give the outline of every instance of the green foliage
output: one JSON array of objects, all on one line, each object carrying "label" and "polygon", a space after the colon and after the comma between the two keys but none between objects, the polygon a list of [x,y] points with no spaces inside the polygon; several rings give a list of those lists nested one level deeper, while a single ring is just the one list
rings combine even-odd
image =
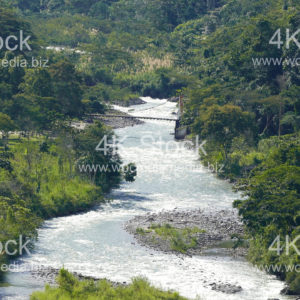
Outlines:
[{"label": "green foliage", "polygon": [[[1,3],[0,12],[1,16],[0,25],[0,36],[5,40],[7,36],[13,35],[19,38],[21,29],[23,31],[24,37],[31,36],[31,37],[28,43],[33,50],[37,47],[35,35],[31,31],[29,23],[15,14],[13,10],[9,9],[1,0],[0,5]],[[15,55],[30,55],[30,54],[26,47],[22,50],[18,47],[14,52]],[[0,59],[7,55],[10,51],[5,51],[5,45],[0,53]]]},{"label": "green foliage", "polygon": [[[11,239],[19,241],[19,237],[35,239],[37,227],[41,225],[43,219],[70,214],[87,210],[94,205],[103,201],[103,193],[119,183],[122,175],[118,171],[98,174],[89,174],[80,173],[77,168],[78,161],[91,162],[104,165],[121,164],[118,154],[111,155],[113,149],[108,149],[109,156],[94,150],[101,139],[107,134],[113,134],[100,124],[91,125],[85,132],[78,132],[67,127],[65,131],[61,131],[59,136],[54,139],[41,137],[28,139],[8,140],[9,150],[0,148],[0,240],[4,242]],[[5,262],[6,256],[0,256],[1,262]]]},{"label": "green foliage", "polygon": [[139,227],[136,229],[136,233],[140,235],[145,235],[146,233],[150,233],[153,231],[150,229],[146,229],[146,230],[142,228]]},{"label": "green foliage", "polygon": [[61,109],[60,113],[64,114],[62,115],[73,117],[81,115],[82,106],[81,99],[82,95],[82,91],[80,85],[80,81],[78,75],[76,74],[74,66],[70,63],[63,61],[57,63],[52,65],[50,69],[50,73],[52,77],[54,96],[58,103]]},{"label": "green foliage", "polygon": [[124,167],[124,171],[125,175],[124,177],[126,181],[131,182],[133,182],[134,181],[136,176],[137,176],[137,168],[135,164],[134,163],[130,163]]},{"label": "green foliage", "polygon": [[17,128],[16,127],[14,123],[8,115],[1,113],[0,114],[0,131],[2,131],[6,133],[9,131],[12,131]]},{"label": "green foliage", "polygon": [[251,243],[249,256],[252,262],[258,265],[263,265],[270,266],[269,271],[286,280],[290,283],[290,291],[294,293],[299,293],[298,285],[299,275],[295,270],[286,271],[283,267],[278,270],[273,267],[286,265],[295,266],[299,263],[299,256],[291,250],[288,256],[282,249],[278,255],[268,249],[278,234],[282,237],[288,236],[292,240],[296,238],[299,233],[300,224],[299,220],[300,202],[300,175],[299,152],[299,137],[294,135],[279,138],[275,137],[260,141],[258,148],[260,152],[256,151],[248,153],[248,159],[250,155],[261,158],[251,162],[255,166],[249,178],[244,179],[239,182],[240,189],[242,189],[247,197],[243,200],[236,201],[234,205],[238,208],[240,213],[249,233],[253,238]]},{"label": "green foliage", "polygon": [[146,96],[150,96],[154,98],[164,98],[169,97],[177,93],[176,91],[185,87],[188,85],[189,78],[182,74],[178,73],[172,69],[163,68],[159,68],[153,71],[142,72],[135,74],[129,74],[119,73],[114,80],[115,83],[123,87],[127,87],[131,90],[141,95]]},{"label": "green foliage", "polygon": [[43,300],[45,299],[50,300],[54,299],[58,300],[79,299],[96,299],[100,300],[103,299],[129,300],[133,299],[142,300],[152,300],[156,299],[163,300],[183,300],[187,298],[179,296],[178,292],[164,291],[151,286],[147,280],[140,278],[133,279],[131,284],[127,286],[120,285],[115,287],[110,283],[104,280],[97,282],[85,280],[86,281],[79,281],[71,274],[62,268],[57,280],[60,287],[54,288],[47,285],[44,292],[37,292],[33,293],[30,299],[33,300]]},{"label": "green foliage", "polygon": [[[107,145],[111,144],[113,135],[112,131],[107,128],[99,122],[92,126],[90,126],[84,131],[80,133],[75,137],[74,142],[74,148],[76,157],[76,161],[78,166],[87,165],[98,165],[107,166],[110,172],[105,172],[93,171],[83,175],[88,177],[90,181],[101,187],[104,191],[108,191],[110,188],[114,187],[119,183],[121,178],[121,174],[117,167],[122,163],[118,154],[114,153],[115,149]],[[106,143],[105,147],[107,147],[107,151],[101,151],[96,149],[102,139],[105,139]],[[80,172],[79,167],[76,172]]]},{"label": "green foliage", "polygon": [[250,179],[248,185],[246,195],[249,197],[239,205],[239,209],[248,227],[255,232],[258,232],[270,224],[275,224],[279,230],[290,234],[295,226],[300,225],[295,223],[294,217],[296,212],[300,211],[300,168],[295,166],[283,165],[268,169],[257,174]]},{"label": "green foliage", "polygon": [[[283,33],[287,27],[294,33],[299,27],[299,3],[295,1],[280,1],[274,0],[260,1],[230,0],[219,10],[207,16],[181,24],[172,33],[172,50],[178,66],[187,68],[193,74],[198,74],[198,83],[190,82],[186,90],[183,123],[192,127],[194,135],[198,135],[207,141],[205,145],[206,157],[201,153],[201,161],[215,165],[224,164],[223,172],[218,175],[238,182],[237,189],[245,192],[246,199],[234,202],[244,221],[249,235],[252,239],[249,257],[252,262],[261,265],[285,265],[296,266],[299,262],[299,257],[295,253],[275,255],[267,249],[277,235],[295,237],[299,234],[299,123],[299,67],[286,64],[254,65],[253,58],[277,58],[282,60],[299,56],[299,48],[294,44],[288,49],[268,44],[278,27]],[[299,293],[299,276],[295,271],[291,272],[284,270],[274,272],[270,266],[269,271],[286,280],[290,286],[290,292]]]},{"label": "green foliage", "polygon": [[238,137],[240,135],[244,133],[248,130],[249,132],[253,126],[253,118],[250,113],[242,111],[240,107],[228,104],[221,106],[215,104],[207,106],[203,104],[200,109],[199,117],[196,121],[195,126],[195,132],[201,132],[201,136],[204,138],[208,138],[212,140],[217,144],[219,144],[224,147],[225,155],[227,158],[227,154],[230,148],[234,137]]},{"label": "green foliage", "polygon": [[205,231],[198,228],[199,227],[188,228],[190,227],[182,228],[175,228],[168,224],[160,225],[154,224],[148,229],[150,229],[154,230],[156,234],[162,237],[163,239],[170,240],[171,244],[171,249],[178,252],[185,253],[190,249],[195,248],[197,245],[197,240],[195,236],[195,234],[200,233],[204,233]]},{"label": "green foliage", "polygon": [[4,196],[0,196],[0,205],[1,209],[0,218],[1,231],[0,232],[0,239],[3,245],[6,241],[14,239],[17,242],[19,242],[19,236],[22,235],[25,239],[25,237],[34,239],[37,236],[36,227],[41,224],[41,219],[34,215],[29,209],[25,207],[25,202],[18,198],[12,199]]},{"label": "green foliage", "polygon": [[[129,102],[130,100],[138,97],[138,94],[133,93],[129,88],[121,88],[117,86],[113,87],[113,86],[102,83],[98,83],[97,85],[91,87],[86,90],[85,98],[89,99],[91,103],[91,105],[95,105],[95,103],[99,103],[105,110],[105,104],[115,103],[118,104],[122,103],[121,104],[126,106]],[[93,108],[92,110],[94,111],[97,109]]]},{"label": "green foliage", "polygon": [[[300,81],[299,66],[288,64],[254,65],[253,59],[268,58],[286,59],[299,57],[299,50],[295,42],[288,48],[268,44],[277,28],[295,33],[300,24],[299,0],[229,0],[220,1],[178,0],[113,0],[27,1],[21,0],[2,0],[1,5],[0,35],[17,34],[20,29],[31,36],[35,56],[49,56],[49,69],[25,70],[21,68],[0,68],[0,130],[7,131],[18,128],[27,133],[47,131],[56,136],[67,119],[80,118],[87,113],[104,112],[109,103],[128,103],[130,99],[141,95],[163,98],[173,96],[180,90],[184,95],[184,115],[181,123],[192,128],[192,133],[206,140],[207,155],[200,158],[207,163],[224,165],[224,172],[219,175],[235,181],[240,179],[239,188],[245,191],[247,199],[236,203],[253,240],[251,247],[252,261],[256,263],[283,263],[296,264],[300,261],[295,255],[274,257],[266,250],[278,232],[295,236],[299,230],[299,176],[300,158],[299,139],[300,117],[299,85]],[[111,154],[107,157],[94,151],[103,134],[112,135],[105,127],[97,125],[83,133],[70,133],[41,146],[42,141],[7,145],[6,140],[0,158],[1,196],[18,201],[25,201],[25,208],[39,216],[67,213],[86,208],[94,202],[98,190],[107,190],[121,179],[120,173],[108,174],[93,172],[82,174],[74,166],[80,164],[111,164],[120,164],[120,158]],[[157,231],[163,236],[172,235],[174,249],[186,251],[186,244],[193,245],[193,240],[185,239],[190,234],[163,227]],[[279,276],[288,280],[293,291],[297,291],[300,280],[296,273],[281,272]],[[61,45],[70,47],[61,52],[42,49],[41,45]],[[12,53],[2,51],[1,59],[14,57]],[[136,175],[135,171],[124,174],[129,181]],[[19,58],[29,57],[30,53],[17,52]],[[58,289],[48,289],[49,294],[56,295]],[[6,7],[17,8],[18,18],[13,11]],[[72,298],[68,291],[64,291],[66,299]],[[116,291],[108,288],[109,293],[115,295]],[[81,49],[80,54],[69,48]],[[77,284],[65,274],[71,280],[67,285]],[[44,170],[42,160],[49,170]],[[18,187],[14,194],[11,187]]]},{"label": "green foliage", "polygon": [[67,154],[62,146],[52,142],[49,152],[42,151],[38,142],[28,141],[24,141],[12,146],[14,157],[10,161],[14,171],[6,180],[2,182],[1,187],[10,190],[5,192],[12,196],[16,193],[11,190],[15,182],[22,186],[26,187],[27,192],[20,190],[19,193],[25,201],[27,206],[32,212],[44,217],[50,217],[68,214],[86,209],[101,199],[101,189],[94,186],[87,180],[85,180],[75,173],[75,157],[70,147]]}]

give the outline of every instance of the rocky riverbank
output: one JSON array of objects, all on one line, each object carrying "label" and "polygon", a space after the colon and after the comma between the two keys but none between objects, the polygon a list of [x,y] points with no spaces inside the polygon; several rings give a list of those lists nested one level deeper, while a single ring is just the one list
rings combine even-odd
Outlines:
[{"label": "rocky riverbank", "polygon": [[[133,234],[137,241],[141,244],[148,247],[165,252],[182,253],[189,256],[202,254],[213,249],[215,254],[243,256],[247,253],[246,248],[241,247],[238,239],[232,236],[238,237],[244,235],[243,226],[235,210],[223,210],[216,212],[204,212],[203,210],[183,211],[177,211],[176,209],[172,211],[162,212],[155,214],[149,214],[141,216],[137,216],[125,224],[125,228],[129,233]],[[177,251],[176,244],[179,240],[187,243],[191,247],[186,247],[186,251]],[[174,232],[173,237],[168,235],[165,231]],[[180,233],[183,233],[182,238],[180,237]]]},{"label": "rocky riverbank", "polygon": [[[138,119],[124,118],[117,117],[115,118],[111,117],[107,118],[104,117],[100,119],[105,125],[109,126],[114,129],[128,127],[128,126],[132,126],[139,125],[144,123],[143,121]],[[111,110],[107,113],[110,114],[116,114],[121,115],[128,116],[130,115],[124,112],[113,110],[114,111]]]},{"label": "rocky riverbank", "polygon": [[[32,276],[37,279],[42,280],[46,283],[52,285],[56,285],[56,279],[58,275],[60,270],[55,268],[43,266],[39,266],[38,270],[31,271]],[[105,278],[96,278],[88,276],[85,276],[79,273],[75,272],[71,272],[77,279],[81,281],[84,280],[90,280],[94,281],[105,280],[110,283],[113,287],[129,285],[128,284],[127,282],[116,282],[109,280]]]},{"label": "rocky riverbank", "polygon": [[[114,129],[123,128],[125,127],[139,125],[145,123],[141,120],[137,119],[114,117],[105,117],[105,115],[102,117],[98,117],[98,120],[101,120],[101,122],[110,127]],[[106,114],[110,115],[114,114],[119,116],[122,115],[126,116],[130,116],[130,115],[124,112],[118,110],[112,109],[106,111]],[[82,124],[76,124],[75,128],[84,129],[87,124],[92,122],[92,120],[87,120]]]},{"label": "rocky riverbank", "polygon": [[[42,266],[38,269],[40,270],[33,271],[31,272],[32,276],[38,280],[42,280],[46,283],[52,286],[57,286],[57,284],[56,279],[59,273],[59,269],[54,268],[50,267]],[[206,281],[205,286],[209,287],[213,290],[224,293],[229,294],[233,294],[242,291],[242,287],[228,283],[216,282],[207,283]],[[88,276],[84,276],[81,274],[74,272],[71,273],[80,281],[87,280],[98,281],[103,279],[96,278]],[[117,282],[109,280],[105,278],[104,279],[114,287],[125,286],[126,286],[130,283],[124,282]]]},{"label": "rocky riverbank", "polygon": [[179,97],[175,96],[173,97],[168,98],[168,101],[171,102],[177,103],[179,101]]},{"label": "rocky riverbank", "polygon": [[[135,237],[139,244],[167,253],[173,253],[177,255],[200,255],[213,250],[214,255],[222,255],[245,256],[247,251],[246,248],[241,247],[233,248],[233,245],[237,245],[238,240],[232,239],[233,235],[240,236],[244,235],[243,225],[238,216],[236,210],[223,210],[216,212],[199,210],[185,211],[179,211],[175,209],[172,211],[165,211],[158,213],[148,214],[141,216],[136,216],[125,224],[125,229]],[[228,294],[240,293],[243,290],[241,286],[221,281],[216,282],[212,281],[207,281],[203,285],[217,292]],[[186,239],[185,243],[191,246],[186,248],[185,252],[174,250],[174,236],[177,247],[181,240]],[[174,235],[167,236],[170,232]]]}]

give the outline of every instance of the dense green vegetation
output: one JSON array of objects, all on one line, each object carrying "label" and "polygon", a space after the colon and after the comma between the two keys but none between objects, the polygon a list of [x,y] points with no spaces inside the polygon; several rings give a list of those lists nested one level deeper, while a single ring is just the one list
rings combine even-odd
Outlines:
[{"label": "dense green vegetation", "polygon": [[194,235],[198,233],[201,233],[206,232],[196,227],[191,228],[187,227],[182,229],[178,228],[175,228],[168,224],[165,224],[161,226],[159,225],[154,225],[149,228],[153,230],[154,230],[156,234],[160,236],[165,239],[170,240],[171,244],[171,249],[182,253],[186,253],[187,250],[196,247],[197,243],[197,239]]},{"label": "dense green vegetation", "polygon": [[[203,19],[188,22],[177,27],[172,34],[176,39],[180,39],[186,51],[177,51],[178,63],[190,66],[193,74],[198,74],[199,86],[192,84],[186,89],[186,100],[184,122],[192,128],[192,133],[207,141],[206,147],[207,157],[202,154],[201,158],[205,163],[224,165],[223,172],[217,175],[236,181],[238,189],[244,191],[246,199],[234,202],[246,225],[251,243],[249,257],[253,263],[260,265],[283,265],[295,266],[300,263],[295,247],[291,247],[286,255],[286,235],[292,242],[299,234],[300,188],[299,131],[299,66],[287,63],[288,59],[298,57],[299,50],[296,45],[278,47],[268,43],[278,28],[284,33],[280,38],[284,41],[286,28],[295,33],[299,27],[299,3],[295,1],[231,1],[215,14],[212,19],[214,23],[209,34],[199,34],[198,28],[205,23]],[[289,272],[284,267],[280,269],[270,268],[271,272],[288,281],[291,293],[299,293],[300,281],[299,273],[294,270]],[[253,60],[259,58],[276,58],[287,61],[281,64],[254,65]],[[281,251],[277,252],[268,249],[279,234]],[[300,248],[298,239],[295,246]]]},{"label": "dense green vegetation", "polygon": [[[1,221],[10,219],[9,207],[13,205],[20,223],[28,221],[26,214],[33,214],[37,225],[43,214],[55,215],[53,204],[57,192],[52,191],[53,199],[46,195],[46,181],[38,163],[34,162],[36,169],[25,179],[19,171],[28,168],[20,153],[30,144],[32,148],[43,145],[43,140],[20,142],[13,146],[8,139],[10,131],[19,130],[26,136],[33,133],[57,136],[70,120],[83,117],[88,112],[103,112],[109,103],[118,101],[125,104],[137,96],[168,97],[180,93],[184,95],[184,114],[182,122],[191,128],[191,135],[206,141],[206,157],[202,153],[201,158],[205,163],[224,165],[223,172],[217,175],[235,182],[238,189],[244,191],[247,198],[234,202],[244,221],[251,241],[250,256],[253,263],[267,265],[299,265],[299,256],[292,247],[287,255],[284,247],[277,253],[268,248],[279,234],[282,246],[287,235],[291,241],[299,235],[300,193],[300,98],[299,63],[289,60],[299,58],[299,46],[292,40],[287,47],[286,29],[290,30],[291,35],[300,28],[299,0],[135,0],[93,0],[45,1],[1,0],[0,36],[5,36],[9,33],[16,33],[21,29],[32,37],[30,41],[33,51],[16,51],[18,57],[29,59],[40,56],[49,58],[49,68],[0,68],[0,125],[3,147],[0,159],[0,167],[3,179],[12,178],[25,184],[14,184],[19,187],[12,195],[3,192],[5,209]],[[72,186],[76,180],[83,180],[86,187],[81,192],[100,187],[106,189],[119,178],[119,174],[108,179],[90,175],[82,179],[82,174],[68,173],[65,166],[65,176],[76,176],[66,184]],[[55,163],[50,169],[54,175],[60,162],[59,157],[68,151],[58,152],[58,140],[50,139],[45,141],[50,148],[41,154],[36,150],[31,153]],[[290,293],[300,293],[300,273],[282,270],[272,272],[290,283]],[[74,149],[72,158],[93,163],[93,154],[87,143],[80,143]],[[73,212],[75,199],[70,195],[70,204],[61,204],[64,213]],[[280,27],[282,44],[270,44],[271,37],[276,42],[274,34]],[[0,60],[14,58],[13,53],[1,49]],[[65,51],[53,51],[45,46],[67,46]],[[31,224],[21,227],[34,236]],[[38,204],[40,212],[33,211],[30,205]],[[16,165],[16,158],[23,167],[19,170]],[[92,199],[86,203],[81,203],[79,207],[93,203]],[[78,156],[78,152],[83,151],[87,156]],[[274,59],[263,64],[262,59]],[[36,196],[30,198],[31,188]],[[78,139],[87,139],[79,135]]]},{"label": "dense green vegetation", "polygon": [[[98,96],[97,89],[87,89],[89,79],[88,74],[78,71],[71,56],[53,52],[49,53],[41,47],[41,41],[32,31],[29,22],[1,2],[1,24],[0,35],[3,39],[12,34],[18,36],[21,29],[24,36],[32,36],[28,41],[31,49],[11,51],[4,48],[0,51],[0,137],[0,239],[3,249],[8,241],[13,240],[16,244],[10,243],[9,251],[0,251],[0,266],[16,256],[25,253],[13,252],[19,245],[37,237],[37,229],[44,219],[85,211],[94,205],[104,201],[104,194],[119,184],[122,179],[133,181],[136,174],[135,164],[130,164],[128,171],[120,172],[122,161],[112,146],[108,146],[112,141],[113,132],[100,123],[95,123],[82,130],[75,129],[74,124],[88,113],[105,111],[106,105]],[[23,67],[15,63],[8,65],[5,61],[25,60],[29,62],[38,57],[47,58],[47,66]],[[91,165],[106,165],[111,172],[101,172],[94,169],[83,169],[79,166]],[[105,137],[107,142],[107,152],[96,150],[97,145]]]},{"label": "dense green vegetation", "polygon": [[180,228],[176,228],[167,223],[162,225],[158,224],[152,224],[148,229],[138,228],[136,229],[136,233],[142,235],[148,234],[153,232],[161,238],[170,242],[170,246],[172,250],[182,253],[186,253],[190,249],[197,247],[197,239],[195,235],[198,233],[203,233],[206,231],[197,227],[189,228],[191,227]]},{"label": "dense green vegetation", "polygon": [[[186,51],[177,51],[178,63],[189,66],[193,74],[198,76],[198,87],[192,84],[185,91],[186,97],[184,123],[192,127],[192,135],[199,135],[202,140],[206,140],[206,157],[201,152],[201,158],[205,163],[224,165],[223,172],[218,175],[236,182],[237,189],[243,191],[247,199],[236,201],[234,205],[238,208],[246,226],[251,244],[248,258],[257,265],[282,266],[278,269],[272,267],[269,271],[290,282],[290,293],[300,294],[300,275],[292,268],[288,272],[284,266],[295,266],[299,264],[299,239],[294,247],[286,243],[286,235],[290,244],[299,235],[300,189],[299,130],[300,113],[299,108],[299,66],[288,63],[290,58],[297,58],[300,50],[293,42],[288,49],[285,43],[279,48],[269,43],[276,30],[281,27],[281,40],[285,42],[287,28],[296,33],[300,26],[299,9],[299,1],[272,1],[231,1],[220,10],[214,14],[214,25],[208,34],[199,34],[198,29],[204,21],[203,19],[188,22],[177,27],[172,34],[176,39],[180,39]],[[256,58],[275,58],[282,59],[282,64],[253,65]],[[273,242],[280,234],[280,250],[274,251],[274,245],[270,248]]]},{"label": "dense green vegetation", "polygon": [[[22,235],[22,239],[35,239],[37,226],[41,225],[43,219],[84,211],[96,204],[104,201],[104,193],[119,183],[123,175],[116,169],[110,172],[98,172],[94,170],[87,172],[80,170],[79,166],[93,163],[110,165],[121,165],[120,157],[109,148],[106,156],[103,152],[94,151],[100,139],[106,136],[110,137],[113,133],[99,122],[83,131],[78,131],[70,128],[61,131],[59,135],[55,137],[40,136],[28,138],[17,137],[11,136],[0,149],[0,239],[3,246],[9,240],[14,240],[20,243],[19,236]],[[124,174],[127,180],[133,181],[133,174]],[[4,253],[1,257],[2,262],[11,257]]]},{"label": "dense green vegetation", "polygon": [[167,291],[163,291],[153,287],[145,280],[141,278],[135,278],[129,286],[119,286],[115,287],[110,283],[104,280],[97,282],[85,280],[86,281],[79,281],[71,274],[65,270],[61,270],[57,279],[59,286],[58,288],[53,288],[47,285],[44,292],[36,292],[31,296],[31,300],[41,300],[45,299],[49,300],[56,299],[54,300],[83,299],[114,299],[118,300],[120,299],[129,300],[133,299],[142,300],[164,300],[162,299],[171,300],[182,300],[186,299],[175,292]]}]

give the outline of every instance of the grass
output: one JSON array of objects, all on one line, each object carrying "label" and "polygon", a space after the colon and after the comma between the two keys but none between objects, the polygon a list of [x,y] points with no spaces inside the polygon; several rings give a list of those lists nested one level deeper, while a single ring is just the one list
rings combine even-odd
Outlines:
[{"label": "grass", "polygon": [[177,293],[177,292],[161,290],[150,285],[148,281],[142,278],[135,278],[130,285],[122,286],[122,285],[115,287],[112,284],[105,280],[95,282],[91,280],[80,281],[67,271],[62,269],[57,279],[59,286],[55,287],[46,286],[45,291],[33,293],[30,299],[33,300],[87,300],[85,299],[94,300],[145,300],[188,300]]},{"label": "grass", "polygon": [[205,231],[197,227],[176,228],[171,226],[170,224],[166,224],[162,225],[158,224],[152,224],[148,229],[138,228],[136,229],[136,233],[142,235],[146,235],[144,234],[154,232],[164,240],[169,240],[170,242],[171,249],[178,252],[185,253],[190,249],[197,247],[197,240],[195,236],[198,233],[205,233]]},{"label": "grass", "polygon": [[[84,177],[77,173],[74,167],[75,163],[75,156],[71,150],[65,151],[54,141],[49,141],[49,147],[48,151],[41,151],[40,146],[43,140],[41,139],[21,139],[23,140],[10,142],[8,151],[4,151],[0,144],[0,240],[4,245],[6,241],[15,240],[19,241],[19,236],[27,237],[33,240],[37,237],[37,228],[41,225],[43,220],[48,218],[61,216],[84,211],[96,204],[105,201],[101,187],[97,186],[90,182],[88,178]],[[9,263],[8,255],[0,249],[0,278],[5,274],[1,270],[1,266]]]},{"label": "grass", "polygon": [[74,158],[70,153],[70,157],[66,154],[54,144],[50,148],[50,153],[41,153],[39,150],[39,143],[32,140],[11,145],[14,155],[12,163],[16,177],[24,184],[30,186],[32,190],[36,191],[41,205],[45,212],[47,217],[59,216],[82,211],[87,209],[96,203],[103,200],[101,189],[92,184],[87,179],[76,174],[74,167]]},{"label": "grass", "polygon": [[136,233],[140,235],[145,235],[147,233],[151,233],[152,231],[153,230],[146,229],[146,230],[142,228],[138,227],[136,230]]}]

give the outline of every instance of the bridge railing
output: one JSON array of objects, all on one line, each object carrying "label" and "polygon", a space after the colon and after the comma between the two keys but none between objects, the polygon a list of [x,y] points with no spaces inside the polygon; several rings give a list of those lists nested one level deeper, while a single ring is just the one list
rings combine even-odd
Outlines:
[{"label": "bridge railing", "polygon": [[139,119],[157,120],[172,121],[176,122],[179,119],[169,118],[162,118],[156,117],[138,116],[124,115],[106,114],[91,114],[87,116],[91,118],[122,118]]}]

